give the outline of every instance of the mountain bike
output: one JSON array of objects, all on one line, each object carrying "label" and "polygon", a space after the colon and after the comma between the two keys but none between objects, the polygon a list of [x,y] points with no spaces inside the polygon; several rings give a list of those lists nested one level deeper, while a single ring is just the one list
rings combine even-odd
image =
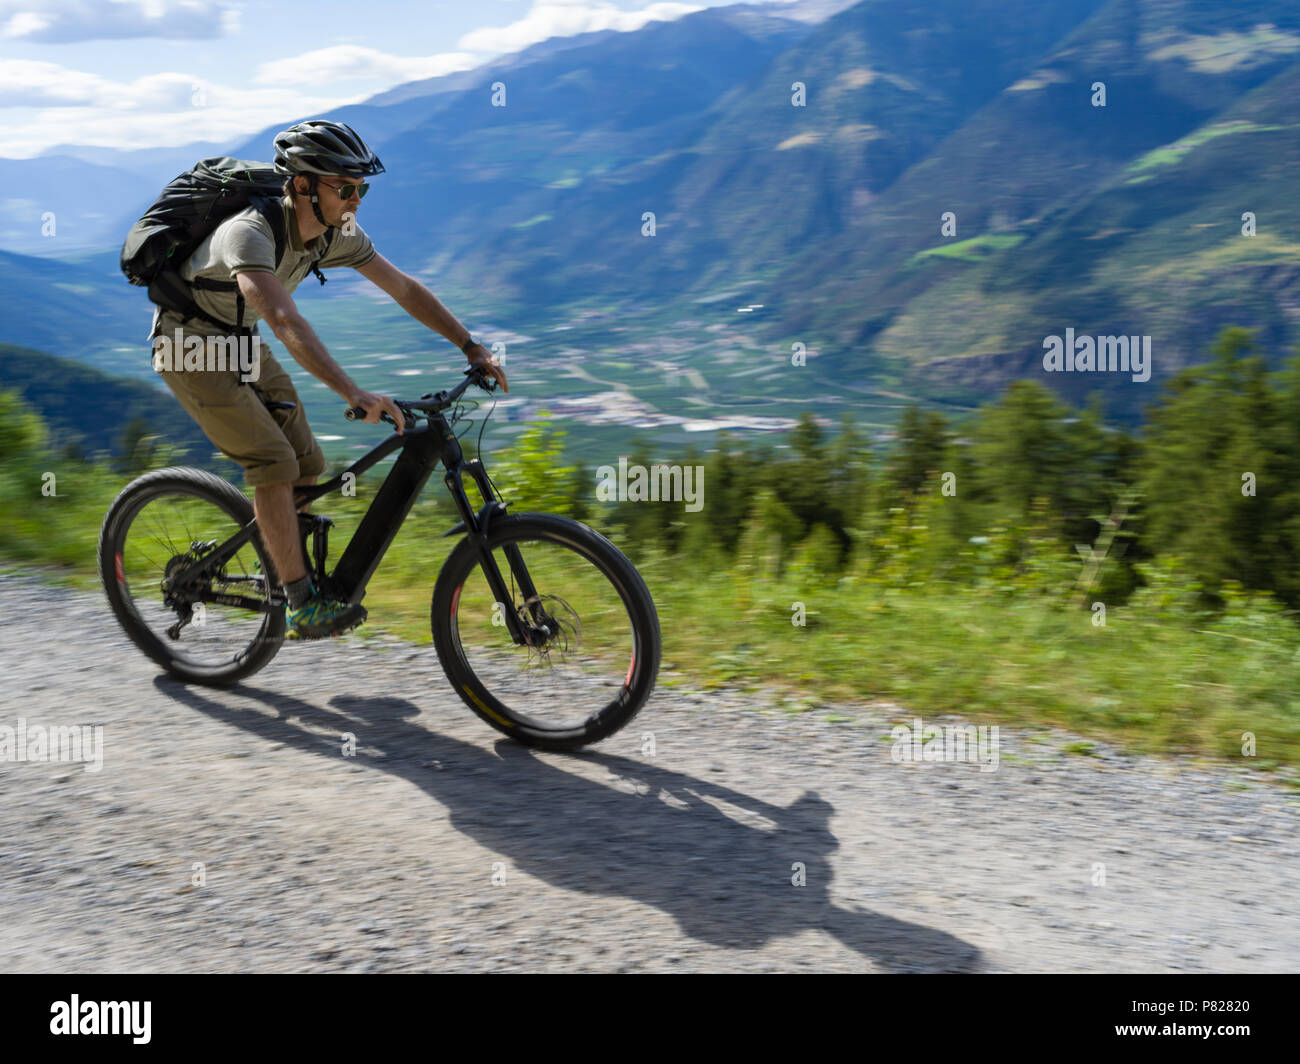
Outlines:
[{"label": "mountain bike", "polygon": [[[454,389],[396,402],[406,426],[329,481],[294,490],[305,557],[315,585],[334,598],[357,603],[438,462],[461,521],[442,536],[459,536],[434,583],[431,604],[432,641],[445,676],[465,704],[490,725],[526,745],[557,750],[574,749],[610,736],[634,717],[654,689],[662,644],[654,601],[635,567],[610,540],[585,524],[563,516],[538,513],[508,514],[480,458],[465,459],[454,426],[464,415],[463,393],[472,384],[491,392],[495,383],[477,366]],[[285,599],[248,498],[229,482],[198,468],[167,468],[143,475],[125,487],[106,514],[97,547],[100,574],[113,612],[132,642],[167,672],[184,681],[220,686],[236,683],[269,664],[286,637]],[[301,513],[301,508],[354,480],[396,451],[392,467],[332,569],[328,563],[330,519]],[[468,475],[483,502],[475,511],[463,482]]]}]

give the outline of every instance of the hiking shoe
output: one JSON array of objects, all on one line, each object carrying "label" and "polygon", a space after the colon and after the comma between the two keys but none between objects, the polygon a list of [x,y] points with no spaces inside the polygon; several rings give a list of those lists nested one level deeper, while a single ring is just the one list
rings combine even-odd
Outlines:
[{"label": "hiking shoe", "polygon": [[367,617],[367,611],[363,606],[328,598],[317,591],[297,610],[288,609],[286,613],[287,630],[285,638],[308,640],[340,635],[360,625]]}]

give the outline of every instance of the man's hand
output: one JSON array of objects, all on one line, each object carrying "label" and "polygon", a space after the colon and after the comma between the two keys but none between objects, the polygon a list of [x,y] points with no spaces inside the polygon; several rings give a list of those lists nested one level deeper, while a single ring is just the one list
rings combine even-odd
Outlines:
[{"label": "man's hand", "polygon": [[470,366],[479,365],[484,367],[489,375],[496,380],[504,392],[508,393],[508,385],[504,371],[499,364],[493,357],[488,349],[481,344],[473,344],[466,353]]},{"label": "man's hand", "polygon": [[399,435],[404,431],[404,416],[390,397],[358,389],[348,396],[347,400],[351,407],[364,409],[366,416],[362,419],[368,423],[379,423],[381,413],[388,413],[396,424],[396,430]]}]

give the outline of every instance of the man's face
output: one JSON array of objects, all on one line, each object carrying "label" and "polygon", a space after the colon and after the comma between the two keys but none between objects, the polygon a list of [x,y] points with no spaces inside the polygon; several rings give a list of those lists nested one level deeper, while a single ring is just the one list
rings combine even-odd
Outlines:
[{"label": "man's face", "polygon": [[[355,217],[361,203],[361,197],[358,187],[365,179],[360,177],[322,176],[317,179],[318,199],[321,212],[330,226],[341,227],[344,223],[344,214],[350,214]],[[345,186],[352,186],[350,197],[344,199],[339,190]]]}]

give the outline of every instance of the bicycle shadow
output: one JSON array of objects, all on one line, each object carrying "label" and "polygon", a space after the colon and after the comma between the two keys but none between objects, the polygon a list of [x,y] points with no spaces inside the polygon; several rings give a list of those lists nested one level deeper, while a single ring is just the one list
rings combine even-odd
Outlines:
[{"label": "bicycle shadow", "polygon": [[[341,732],[357,735],[356,762],[389,772],[418,785],[447,809],[452,826],[517,869],[569,892],[625,898],[653,906],[672,917],[685,935],[716,946],[752,951],[776,936],[820,929],[887,970],[978,972],[985,962],[977,947],[948,933],[866,910],[838,908],[828,896],[833,873],[828,856],[840,846],[828,826],[833,807],[812,790],[783,808],[716,782],[592,750],[565,757],[601,765],[635,786],[636,794],[578,775],[503,737],[490,751],[413,724],[421,709],[403,698],[335,696],[327,708],[278,692],[238,684],[230,692],[262,702],[279,716],[229,706],[163,675],[154,680],[160,692],[214,718],[259,736],[338,760]],[[296,721],[337,732],[327,737],[297,726]],[[732,816],[713,803],[724,803],[740,811]],[[801,866],[805,885],[793,883]]]}]

